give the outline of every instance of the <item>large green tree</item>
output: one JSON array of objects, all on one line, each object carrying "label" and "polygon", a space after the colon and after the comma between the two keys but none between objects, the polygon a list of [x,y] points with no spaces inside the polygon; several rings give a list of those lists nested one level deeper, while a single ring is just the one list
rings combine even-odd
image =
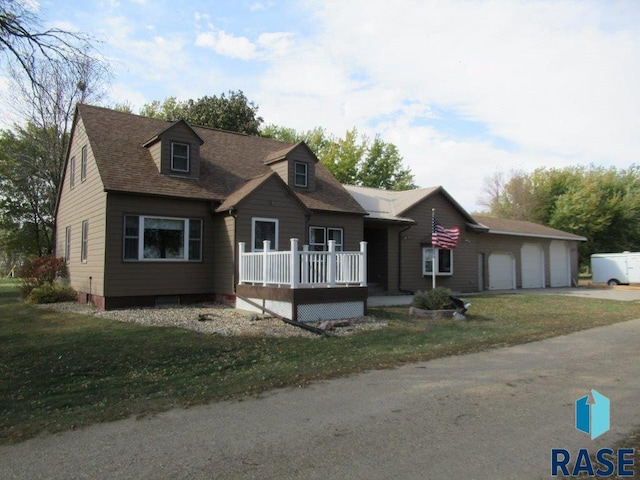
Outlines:
[{"label": "large green tree", "polygon": [[398,149],[394,144],[385,142],[377,135],[372,142],[368,137],[359,135],[356,128],[346,131],[344,137],[329,136],[323,128],[318,127],[305,132],[298,132],[291,128],[269,125],[260,132],[263,136],[289,142],[305,141],[318,158],[341,183],[391,190],[405,190],[416,188],[410,169],[404,167]]},{"label": "large green tree", "polygon": [[529,174],[520,171],[512,172],[509,179],[499,174],[485,180],[485,195],[481,200],[491,214],[500,217],[532,221],[587,237],[588,241],[580,245],[581,263],[588,264],[591,253],[610,252],[640,249],[640,167],[634,165],[626,169],[578,166],[559,169],[540,168]]},{"label": "large green tree", "polygon": [[168,97],[163,102],[153,101],[144,105],[141,110],[140,115],[174,121],[183,119],[192,124],[254,135],[258,135],[263,119],[257,115],[258,107],[245,96],[243,92],[239,91],[229,91],[227,95],[223,93],[219,96],[205,96],[196,100],[192,99],[181,101],[174,97]]}]

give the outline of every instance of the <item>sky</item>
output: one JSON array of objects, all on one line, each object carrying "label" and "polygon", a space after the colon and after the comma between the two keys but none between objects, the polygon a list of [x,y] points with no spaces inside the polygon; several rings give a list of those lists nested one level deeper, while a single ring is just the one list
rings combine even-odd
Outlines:
[{"label": "sky", "polygon": [[240,90],[258,106],[265,125],[272,124],[303,130],[321,127],[339,137],[355,126],[359,133],[395,144],[419,187],[443,186],[468,212],[481,210],[480,201],[488,178],[497,174],[581,165],[627,168],[640,160],[640,2],[636,0],[539,0],[211,0],[167,1],[163,0],[28,0],[47,25],[89,33],[102,42],[96,46],[110,63],[113,75],[105,105],[128,102],[136,113],[146,103],[174,96],[182,100]]}]

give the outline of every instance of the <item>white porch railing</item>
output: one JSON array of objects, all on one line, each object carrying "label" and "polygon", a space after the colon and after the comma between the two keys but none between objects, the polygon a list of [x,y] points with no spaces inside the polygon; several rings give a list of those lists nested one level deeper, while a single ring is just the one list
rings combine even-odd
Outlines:
[{"label": "white porch railing", "polygon": [[366,242],[360,242],[360,251],[348,252],[339,252],[335,250],[335,241],[328,241],[328,251],[309,251],[308,246],[304,246],[302,252],[298,248],[298,239],[293,238],[291,242],[291,250],[282,252],[276,251],[270,251],[270,241],[264,241],[263,252],[246,252],[246,246],[244,242],[239,242],[239,284],[257,284],[265,286],[276,286],[288,288],[350,286],[366,286],[366,263]]}]

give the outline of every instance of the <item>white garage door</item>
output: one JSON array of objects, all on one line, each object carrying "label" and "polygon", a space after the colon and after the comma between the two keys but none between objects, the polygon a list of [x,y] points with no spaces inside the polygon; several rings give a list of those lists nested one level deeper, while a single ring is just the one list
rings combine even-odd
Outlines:
[{"label": "white garage door", "polygon": [[515,268],[514,259],[511,254],[499,253],[493,253],[489,255],[488,264],[489,290],[494,290],[515,289]]},{"label": "white garage door", "polygon": [[522,288],[544,288],[544,259],[542,247],[538,244],[526,243],[521,248],[521,266]]},{"label": "white garage door", "polygon": [[555,240],[550,243],[550,287],[564,287],[571,286],[571,275],[569,249],[566,241]]}]

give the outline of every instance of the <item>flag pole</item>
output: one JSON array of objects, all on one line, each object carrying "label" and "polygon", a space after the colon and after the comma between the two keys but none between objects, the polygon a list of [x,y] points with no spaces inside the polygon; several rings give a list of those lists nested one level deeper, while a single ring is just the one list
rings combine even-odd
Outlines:
[{"label": "flag pole", "polygon": [[432,228],[432,289],[436,288],[435,262],[436,253],[435,255],[436,250],[433,239],[434,230],[435,222],[435,208],[432,208],[432,224],[431,222]]}]

